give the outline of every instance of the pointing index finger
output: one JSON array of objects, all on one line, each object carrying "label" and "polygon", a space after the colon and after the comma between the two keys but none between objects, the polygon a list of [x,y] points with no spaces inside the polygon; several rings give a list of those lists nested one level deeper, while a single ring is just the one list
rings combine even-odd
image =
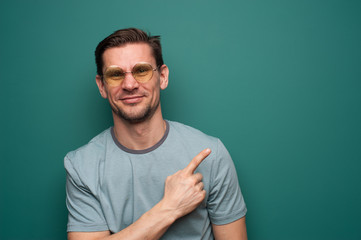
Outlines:
[{"label": "pointing index finger", "polygon": [[196,169],[200,164],[211,152],[212,151],[208,148],[206,148],[193,158],[192,160],[184,170],[189,173],[192,174],[193,174]]}]

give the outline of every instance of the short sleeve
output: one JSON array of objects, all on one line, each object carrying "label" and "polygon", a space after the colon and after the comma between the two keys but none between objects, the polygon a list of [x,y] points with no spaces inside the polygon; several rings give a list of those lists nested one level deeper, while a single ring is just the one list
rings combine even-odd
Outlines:
[{"label": "short sleeve", "polygon": [[240,188],[236,171],[230,155],[222,142],[218,139],[216,157],[213,163],[211,175],[211,183],[207,206],[211,222],[216,225],[221,225],[230,223],[241,218],[246,215],[247,209]]},{"label": "short sleeve", "polygon": [[87,232],[94,231],[104,231],[108,229],[99,201],[93,192],[89,188],[87,185],[82,182],[81,175],[74,167],[71,161],[67,155],[64,160],[64,165],[67,173],[66,182],[66,204],[69,212],[68,219],[67,232],[78,231],[83,231]]}]

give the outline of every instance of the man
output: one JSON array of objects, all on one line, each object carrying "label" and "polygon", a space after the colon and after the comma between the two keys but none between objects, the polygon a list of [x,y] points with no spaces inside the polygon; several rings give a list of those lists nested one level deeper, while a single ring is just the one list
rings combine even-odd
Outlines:
[{"label": "man", "polygon": [[160,90],[167,88],[169,69],[163,62],[160,42],[158,36],[149,36],[141,30],[132,28],[117,31],[100,42],[95,51],[97,68],[96,80],[101,96],[109,101],[112,111],[114,127],[108,129],[91,140],[87,145],[67,154],[64,161],[67,172],[67,206],[69,211],[68,228],[68,239],[203,239],[247,239],[245,221],[246,207],[240,190],[234,165],[226,149],[218,139],[208,136],[197,130],[179,123],[163,120],[160,103]]}]

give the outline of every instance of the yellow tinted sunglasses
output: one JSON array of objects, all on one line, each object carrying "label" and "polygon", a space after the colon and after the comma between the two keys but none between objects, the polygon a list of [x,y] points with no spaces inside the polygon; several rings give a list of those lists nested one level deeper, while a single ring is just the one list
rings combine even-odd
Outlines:
[{"label": "yellow tinted sunglasses", "polygon": [[139,82],[140,83],[144,83],[149,81],[153,76],[153,72],[157,70],[157,68],[153,68],[151,64],[142,62],[134,65],[131,72],[127,72],[118,66],[114,65],[107,67],[103,75],[103,79],[105,80],[107,84],[112,85],[120,85],[125,78],[125,77],[127,73],[131,73],[135,80]]}]

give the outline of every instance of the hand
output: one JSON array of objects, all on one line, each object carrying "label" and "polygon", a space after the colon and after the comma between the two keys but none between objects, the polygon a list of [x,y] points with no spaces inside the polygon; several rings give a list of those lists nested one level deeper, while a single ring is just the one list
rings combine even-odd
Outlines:
[{"label": "hand", "polygon": [[174,212],[176,219],[181,217],[191,212],[202,202],[206,195],[206,191],[202,188],[204,187],[202,180],[203,177],[201,173],[193,173],[200,164],[211,152],[211,150],[207,148],[194,157],[187,167],[179,171],[172,175],[167,177],[165,184],[165,192],[162,201],[164,207]]}]

